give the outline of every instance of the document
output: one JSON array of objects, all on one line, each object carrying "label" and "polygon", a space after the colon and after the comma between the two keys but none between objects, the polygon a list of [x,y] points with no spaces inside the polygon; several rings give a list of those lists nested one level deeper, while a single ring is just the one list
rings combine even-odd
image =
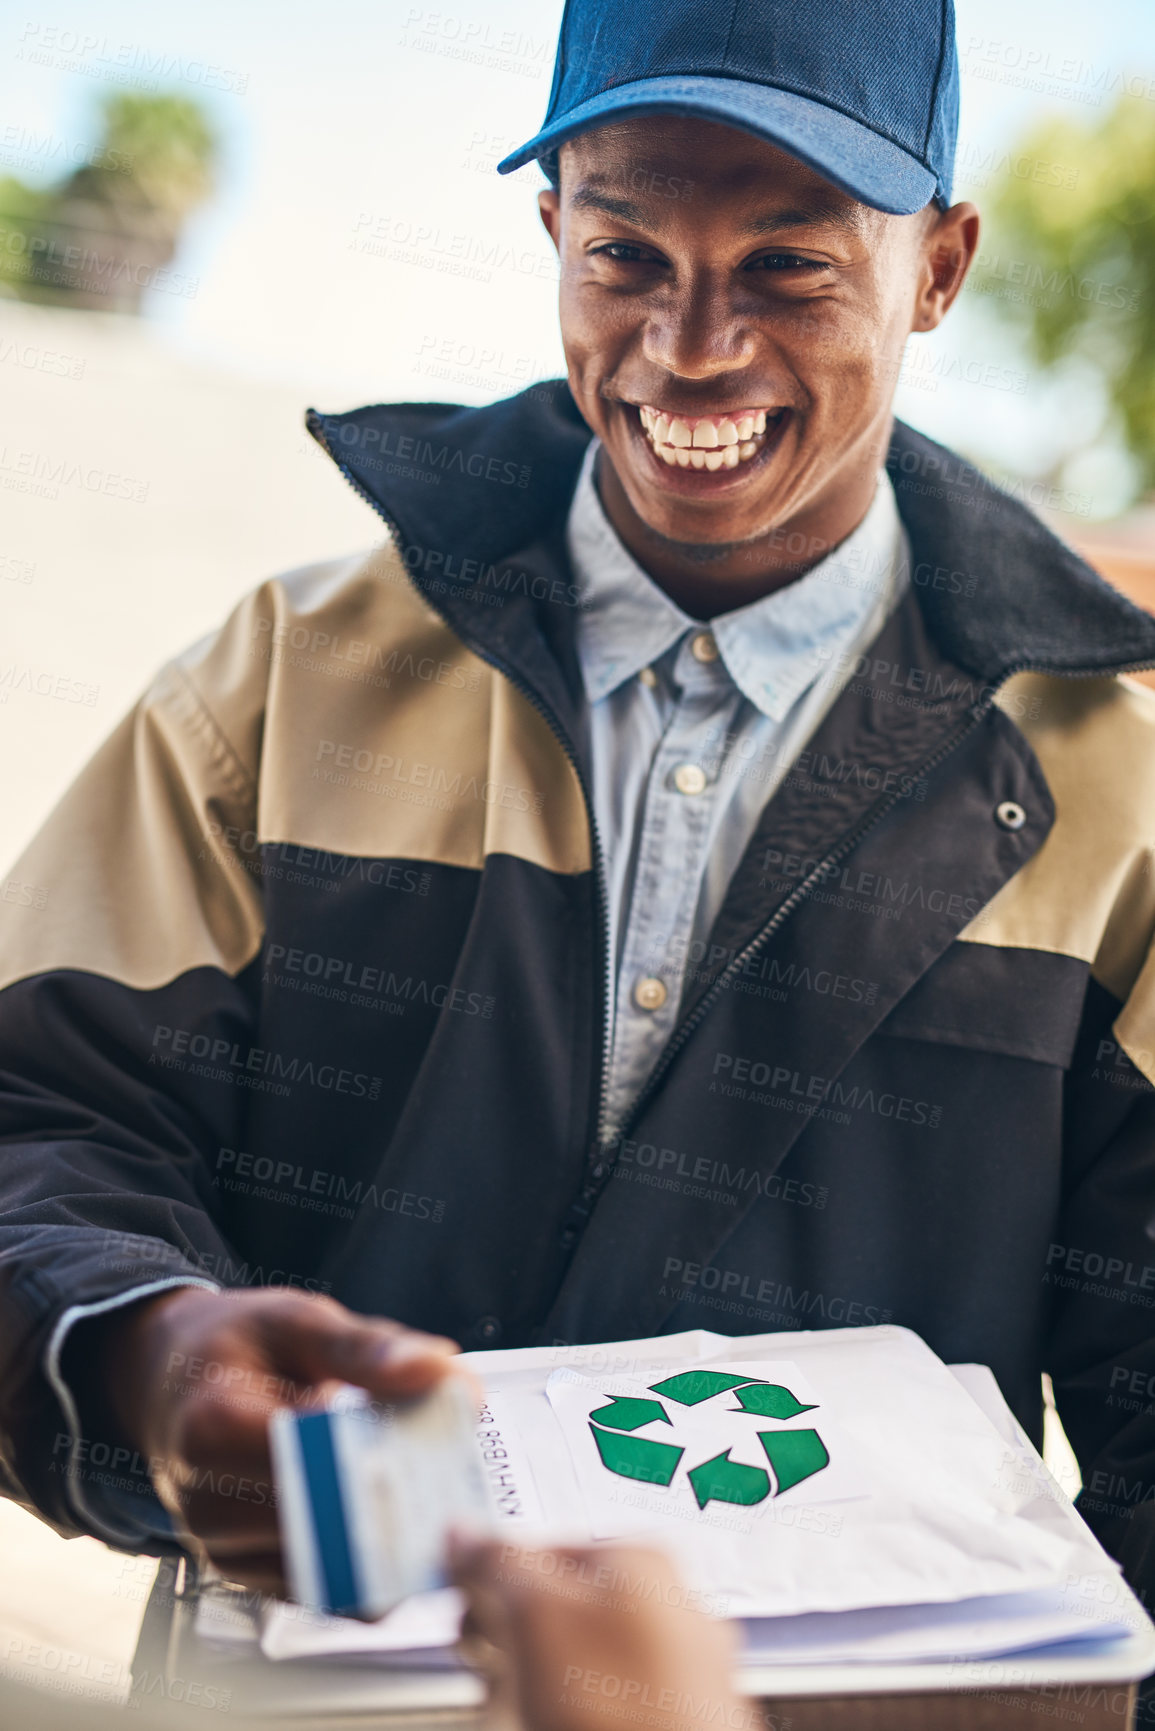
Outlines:
[{"label": "document", "polygon": [[[703,1331],[611,1345],[467,1354],[486,1394],[475,1440],[495,1532],[511,1545],[619,1541],[657,1545],[668,1553],[705,1610],[740,1622],[748,1663],[853,1664],[977,1658],[1060,1644],[1111,1645],[1151,1629],[1145,1615],[1007,1410],[988,1371],[972,1366],[955,1374],[910,1330],[884,1327],[730,1338]],[[410,1599],[375,1625],[302,1616],[299,1607],[279,1607],[266,1618],[261,1645],[269,1658],[357,1654],[404,1665],[449,1664],[461,1606],[455,1593],[443,1588]]]}]

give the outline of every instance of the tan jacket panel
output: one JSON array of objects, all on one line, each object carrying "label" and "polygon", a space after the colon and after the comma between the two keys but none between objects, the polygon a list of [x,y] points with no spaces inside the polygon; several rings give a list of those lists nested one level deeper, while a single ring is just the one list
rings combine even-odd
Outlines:
[{"label": "tan jacket panel", "polygon": [[479,869],[488,854],[502,851],[565,874],[589,869],[590,853],[580,785],[565,753],[538,712],[485,663],[465,649],[414,589],[392,547],[366,557],[327,562],[270,582],[246,597],[220,631],[194,645],[166,669],[91,760],[12,871],[12,878],[34,887],[39,906],[0,901],[0,985],[60,967],[93,971],[140,989],[153,989],[195,966],[212,965],[234,975],[258,953],[263,928],[259,846],[278,841],[359,857],[410,858]]},{"label": "tan jacket panel", "polygon": [[1044,771],[1056,805],[1056,822],[1041,849],[960,934],[962,941],[1045,950],[1088,961],[1094,977],[1115,996],[1128,1002],[1116,1026],[1121,1042],[1133,1060],[1155,1081],[1155,974],[1147,960],[1155,933],[1155,693],[1126,679],[1065,678],[1023,673],[1003,686],[997,701],[1028,739]]}]

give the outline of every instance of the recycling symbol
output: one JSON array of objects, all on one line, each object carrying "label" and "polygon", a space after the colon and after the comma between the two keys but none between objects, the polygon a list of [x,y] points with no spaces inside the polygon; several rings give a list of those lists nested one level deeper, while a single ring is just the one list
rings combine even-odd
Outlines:
[{"label": "recycling symbol", "polygon": [[[589,1413],[589,1423],[603,1466],[613,1474],[651,1484],[669,1486],[686,1450],[682,1445],[636,1434],[652,1425],[672,1423],[663,1401],[690,1408],[723,1394],[732,1392],[738,1404],[725,1410],[783,1422],[815,1408],[799,1402],[787,1387],[760,1379],[705,1369],[680,1372],[648,1387],[649,1395],[663,1397],[607,1397],[609,1403]],[[831,1459],[816,1429],[756,1430],[769,1470],[730,1459],[730,1448],[688,1469],[687,1476],[700,1510],[712,1501],[750,1506],[786,1491],[826,1467]]]}]

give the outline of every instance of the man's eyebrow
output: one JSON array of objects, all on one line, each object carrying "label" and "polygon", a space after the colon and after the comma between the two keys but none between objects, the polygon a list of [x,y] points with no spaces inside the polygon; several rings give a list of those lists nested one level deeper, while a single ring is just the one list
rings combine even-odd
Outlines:
[{"label": "man's eyebrow", "polygon": [[600,191],[588,183],[582,183],[575,189],[570,198],[571,208],[595,210],[638,226],[646,226],[646,218],[640,206],[631,200]]},{"label": "man's eyebrow", "polygon": [[742,224],[740,232],[746,237],[756,238],[801,228],[827,226],[851,233],[860,233],[863,225],[863,214],[860,206],[853,204],[816,203],[816,204],[767,213],[754,217]]},{"label": "man's eyebrow", "polygon": [[[864,220],[863,208],[851,202],[840,203],[817,201],[811,204],[760,214],[741,224],[739,232],[743,237],[757,239],[805,228],[830,227],[852,234],[861,233]],[[601,190],[595,182],[587,180],[580,183],[570,196],[571,207],[599,212],[641,228],[661,228],[660,212],[648,212],[634,200]]]}]

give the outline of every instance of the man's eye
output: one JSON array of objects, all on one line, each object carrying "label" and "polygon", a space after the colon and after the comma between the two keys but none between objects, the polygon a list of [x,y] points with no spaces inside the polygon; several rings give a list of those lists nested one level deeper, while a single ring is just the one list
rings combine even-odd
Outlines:
[{"label": "man's eye", "polygon": [[615,262],[650,262],[649,257],[641,247],[628,243],[609,243],[592,249],[593,253],[607,256]]},{"label": "man's eye", "polygon": [[775,271],[820,271],[827,268],[826,262],[787,253],[766,254],[754,261],[746,268],[755,269],[767,269]]}]

